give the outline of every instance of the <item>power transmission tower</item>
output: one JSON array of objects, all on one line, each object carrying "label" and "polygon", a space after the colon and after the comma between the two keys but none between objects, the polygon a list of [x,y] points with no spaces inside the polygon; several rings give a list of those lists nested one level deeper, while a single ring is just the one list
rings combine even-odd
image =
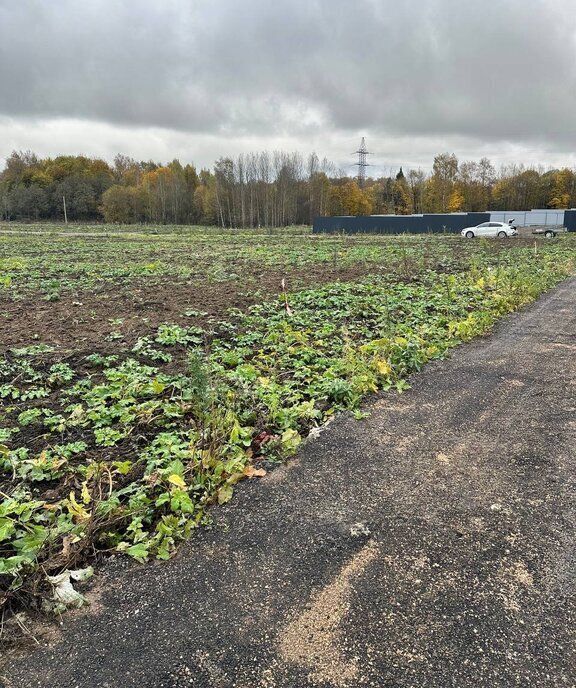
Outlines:
[{"label": "power transmission tower", "polygon": [[364,136],[362,138],[359,150],[354,153],[358,155],[358,162],[354,164],[358,167],[358,174],[357,178],[360,187],[363,187],[365,182],[366,176],[366,167],[370,166],[367,160],[367,155],[372,154],[367,150]]}]

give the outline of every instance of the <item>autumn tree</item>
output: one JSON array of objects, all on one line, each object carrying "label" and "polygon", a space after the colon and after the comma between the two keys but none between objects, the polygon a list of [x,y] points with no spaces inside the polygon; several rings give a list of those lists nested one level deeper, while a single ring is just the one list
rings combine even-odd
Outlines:
[{"label": "autumn tree", "polygon": [[[217,199],[215,189],[215,181],[212,175],[206,175],[195,189],[194,196],[194,204],[196,212],[196,221],[203,225],[218,225],[218,212]],[[199,176],[202,178],[202,174]]]},{"label": "autumn tree", "polygon": [[28,152],[12,152],[0,177],[0,184],[3,188],[3,207],[5,216],[11,219],[22,219],[63,218],[63,196],[65,196],[70,218],[77,220],[99,218],[99,206],[102,194],[113,182],[113,174],[111,168],[105,161],[84,156],[59,156],[53,159],[47,158],[42,160],[32,153]]},{"label": "autumn tree", "polygon": [[455,186],[451,192],[448,204],[448,212],[450,213],[461,212],[464,208],[465,200],[464,196],[460,190],[458,186]]},{"label": "autumn tree", "polygon": [[125,186],[131,186],[135,187],[140,185],[143,169],[140,163],[128,156],[122,154],[118,154],[114,158],[113,170],[115,181],[118,184]]},{"label": "autumn tree", "polygon": [[331,193],[331,203],[332,209],[337,211],[330,213],[336,215],[351,215],[355,216],[364,215],[369,215],[372,211],[372,204],[367,193],[360,188],[356,181],[349,179],[341,184],[332,188]]},{"label": "autumn tree", "polygon": [[449,201],[458,172],[458,161],[455,154],[443,153],[438,155],[434,158],[433,169],[433,173],[428,186],[428,192],[429,202],[432,208],[432,212],[447,212]]},{"label": "autumn tree", "polygon": [[564,168],[562,169],[553,171],[552,176],[552,188],[551,197],[547,205],[551,208],[570,208],[576,201],[575,195],[576,187],[576,176],[571,170]]},{"label": "autumn tree", "polygon": [[407,178],[412,200],[413,212],[418,213],[424,213],[424,193],[425,189],[426,175],[422,169],[410,169]]},{"label": "autumn tree", "polygon": [[487,210],[490,204],[491,193],[496,174],[494,168],[489,160],[485,157],[478,161],[465,161],[459,164],[457,178],[458,191],[462,197],[461,208],[470,211],[479,212]]},{"label": "autumn tree", "polygon": [[413,203],[408,183],[401,167],[395,178],[392,189],[394,208],[395,215],[408,215],[413,213]]},{"label": "autumn tree", "polygon": [[128,224],[142,222],[146,219],[145,206],[146,208],[146,196],[144,190],[140,187],[131,186],[113,185],[106,190],[102,196],[101,211],[106,222],[115,223]]}]

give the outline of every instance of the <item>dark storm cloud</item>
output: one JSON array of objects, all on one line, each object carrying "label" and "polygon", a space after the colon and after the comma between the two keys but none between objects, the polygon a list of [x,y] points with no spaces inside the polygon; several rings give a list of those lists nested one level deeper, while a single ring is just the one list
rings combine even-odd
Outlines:
[{"label": "dark storm cloud", "polygon": [[97,121],[128,127],[157,127],[221,137],[300,137],[303,141],[321,131],[370,133],[414,137],[462,136],[479,141],[542,142],[553,148],[576,143],[573,114],[576,103],[576,16],[572,0],[311,0],[55,0],[0,0],[0,116],[41,120],[60,118]]}]

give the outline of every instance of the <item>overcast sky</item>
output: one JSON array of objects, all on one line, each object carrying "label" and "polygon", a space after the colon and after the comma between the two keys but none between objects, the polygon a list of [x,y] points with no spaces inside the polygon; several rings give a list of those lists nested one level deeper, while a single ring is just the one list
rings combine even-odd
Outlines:
[{"label": "overcast sky", "polygon": [[353,174],[353,153],[364,135],[377,173],[402,166],[430,168],[434,154],[448,150],[462,159],[490,158],[493,162],[576,166],[576,0],[0,0],[0,159],[15,149],[30,149],[42,156],[81,153],[110,159],[119,151],[140,159],[169,160],[175,158],[209,168],[219,156],[262,150],[315,151]]}]

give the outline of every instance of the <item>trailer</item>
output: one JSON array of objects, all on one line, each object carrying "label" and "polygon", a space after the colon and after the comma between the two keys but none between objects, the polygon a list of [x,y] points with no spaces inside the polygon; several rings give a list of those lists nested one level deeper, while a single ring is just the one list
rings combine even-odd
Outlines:
[{"label": "trailer", "polygon": [[562,225],[543,225],[541,226],[537,226],[532,228],[532,235],[542,235],[546,238],[555,238],[558,234],[567,232],[567,229]]}]

